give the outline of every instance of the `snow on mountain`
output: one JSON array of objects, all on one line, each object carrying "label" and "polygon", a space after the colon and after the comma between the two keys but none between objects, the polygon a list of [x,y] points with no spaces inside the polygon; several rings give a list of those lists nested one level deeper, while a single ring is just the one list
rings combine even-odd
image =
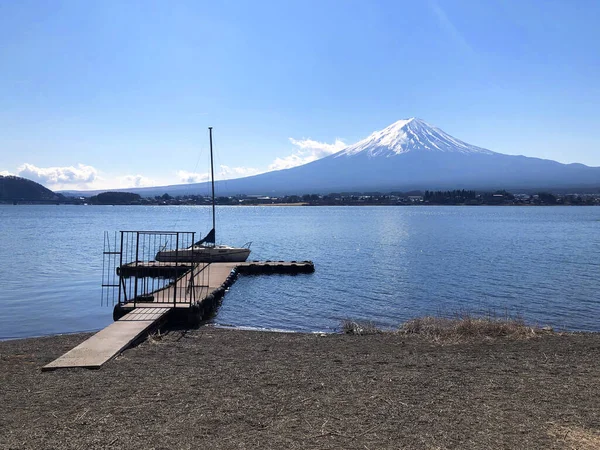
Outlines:
[{"label": "snow on mountain", "polygon": [[388,157],[414,151],[429,151],[487,154],[495,154],[492,151],[468,144],[451,136],[440,129],[432,126],[416,117],[398,121],[380,131],[376,131],[366,138],[352,145],[337,153],[335,157],[351,156],[366,152],[370,157]]}]

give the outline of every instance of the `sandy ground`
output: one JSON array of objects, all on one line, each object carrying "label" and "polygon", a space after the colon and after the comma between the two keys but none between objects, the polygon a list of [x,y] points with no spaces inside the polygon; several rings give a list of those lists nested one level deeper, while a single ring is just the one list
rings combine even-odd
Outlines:
[{"label": "sandy ground", "polygon": [[41,367],[85,339],[85,334],[0,342],[0,449],[191,449],[202,448],[345,449],[419,448],[428,449],[551,448],[600,449],[600,334],[552,335],[517,341],[504,338],[447,345],[434,344],[419,337],[387,334],[366,336],[289,334],[203,328],[193,331],[172,331],[147,340],[106,364],[101,370],[72,369],[41,373]]}]

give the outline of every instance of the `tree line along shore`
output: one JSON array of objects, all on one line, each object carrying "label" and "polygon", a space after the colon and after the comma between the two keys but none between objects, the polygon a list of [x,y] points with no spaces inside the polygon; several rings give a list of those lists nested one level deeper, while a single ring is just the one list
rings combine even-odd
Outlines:
[{"label": "tree line along shore", "polygon": [[[332,193],[324,195],[314,194],[274,196],[258,196],[244,195],[215,197],[216,205],[281,205],[330,206],[399,205],[453,205],[544,206],[566,205],[573,206],[589,206],[600,205],[600,194],[553,194],[546,191],[532,194],[514,194],[506,191],[482,192],[471,190],[455,190],[451,191],[417,191],[406,193],[397,192],[387,193],[374,192],[358,193]],[[173,196],[166,193],[152,197],[144,197],[134,193],[110,191],[89,197],[68,198],[68,203],[99,205],[211,205],[212,197],[197,195]]]},{"label": "tree line along shore", "polygon": [[[218,205],[293,205],[326,206],[342,205],[346,206],[361,205],[544,205],[600,205],[600,189],[592,192],[557,192],[544,191],[529,193],[512,193],[505,190],[481,191],[460,189],[443,191],[435,190],[401,192],[346,192],[322,194],[284,195],[277,196],[253,195],[218,196],[215,200]],[[15,176],[0,176],[0,203],[27,204],[54,204],[131,205],[210,205],[213,199],[207,195],[193,195],[189,194],[174,196],[167,193],[160,195],[144,197],[136,193],[111,191],[89,196],[81,195],[74,196],[56,193],[33,181]]]}]

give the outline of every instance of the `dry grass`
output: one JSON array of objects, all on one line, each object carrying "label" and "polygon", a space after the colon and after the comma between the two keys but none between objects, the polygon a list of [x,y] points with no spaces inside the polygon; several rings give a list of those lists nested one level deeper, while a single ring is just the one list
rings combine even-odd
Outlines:
[{"label": "dry grass", "polygon": [[480,317],[469,314],[462,314],[454,318],[447,318],[428,316],[407,321],[399,329],[399,333],[422,336],[437,342],[458,342],[470,339],[492,339],[497,338],[526,339],[554,332],[550,327],[529,326],[521,319],[507,316],[500,318],[490,315]]},{"label": "dry grass", "polygon": [[417,335],[404,335],[392,332],[362,336],[331,334],[271,333],[202,327],[196,330],[166,331],[125,352],[98,370],[72,369],[41,373],[40,368],[90,336],[78,335],[0,342],[0,449],[28,450],[49,449],[73,450],[116,449],[314,449],[514,449],[549,450],[598,448],[598,421],[600,358],[595,357],[600,349],[600,334],[572,333],[548,335],[538,339],[475,339],[456,345],[439,345]]},{"label": "dry grass", "polygon": [[[526,324],[522,318],[505,315],[501,317],[491,314],[480,316],[468,313],[461,313],[452,318],[429,316],[412,319],[401,325],[397,331],[389,331],[393,333],[421,336],[435,342],[444,343],[461,342],[466,340],[506,338],[515,339],[526,339],[555,332],[549,327],[531,326]],[[372,321],[366,321],[346,319],[341,324],[341,330],[343,334],[356,335],[360,336],[378,334],[387,332],[377,327]]]},{"label": "dry grass", "polygon": [[567,449],[580,450],[595,450],[600,448],[600,432],[597,430],[591,430],[576,426],[555,426],[549,430],[549,435],[553,437]]},{"label": "dry grass", "polygon": [[347,319],[342,322],[341,329],[344,334],[357,335],[367,335],[380,334],[384,332],[376,326],[373,322],[369,321],[355,321]]}]

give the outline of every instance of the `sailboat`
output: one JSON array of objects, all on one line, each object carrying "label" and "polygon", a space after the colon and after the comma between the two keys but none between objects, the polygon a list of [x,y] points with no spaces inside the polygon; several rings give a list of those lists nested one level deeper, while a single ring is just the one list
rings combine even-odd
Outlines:
[{"label": "sailboat", "polygon": [[250,242],[241,247],[233,247],[225,245],[216,245],[215,206],[215,186],[214,179],[213,158],[212,127],[209,127],[210,148],[211,170],[212,200],[212,230],[203,238],[189,247],[175,250],[161,250],[156,253],[155,260],[161,262],[245,262],[250,253]]}]

